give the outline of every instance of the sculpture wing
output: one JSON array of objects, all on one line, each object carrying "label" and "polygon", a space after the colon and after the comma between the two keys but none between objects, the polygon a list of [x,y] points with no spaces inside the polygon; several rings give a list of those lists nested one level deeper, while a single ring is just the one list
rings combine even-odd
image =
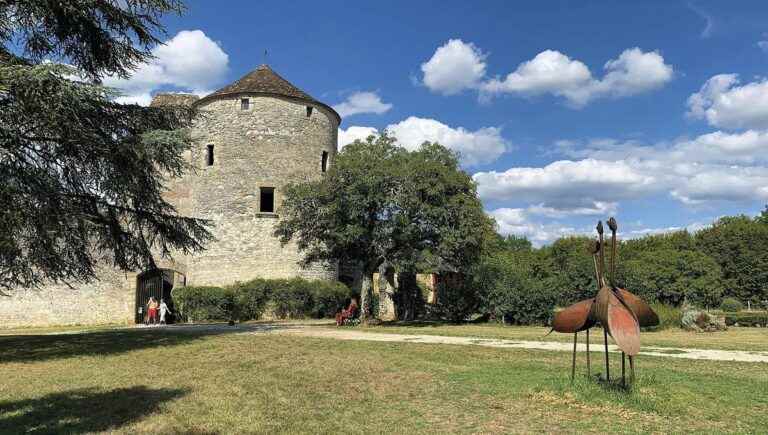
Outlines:
[{"label": "sculpture wing", "polygon": [[619,296],[622,298],[625,303],[633,312],[637,318],[640,327],[647,327],[659,325],[660,321],[658,316],[647,303],[637,296],[625,289],[618,289]]},{"label": "sculpture wing", "polygon": [[590,298],[576,303],[556,313],[553,320],[552,329],[557,332],[566,333],[573,333],[583,331],[588,329],[595,325],[595,319],[590,315],[594,302],[594,298]]}]

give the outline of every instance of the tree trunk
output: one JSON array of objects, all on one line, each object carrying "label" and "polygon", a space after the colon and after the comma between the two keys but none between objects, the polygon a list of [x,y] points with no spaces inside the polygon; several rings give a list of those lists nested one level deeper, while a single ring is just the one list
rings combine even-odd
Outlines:
[{"label": "tree trunk", "polygon": [[393,321],[397,320],[397,315],[395,307],[395,299],[396,281],[394,268],[389,263],[383,263],[379,268],[379,308],[378,316],[380,320],[387,321]]},{"label": "tree trunk", "polygon": [[360,318],[362,323],[367,323],[371,317],[373,291],[372,287],[373,281],[373,271],[364,270],[362,274],[362,279],[360,297]]},{"label": "tree trunk", "polygon": [[398,286],[395,300],[396,302],[398,319],[408,321],[414,320],[423,313],[425,302],[417,281],[415,272],[399,272],[397,279]]}]

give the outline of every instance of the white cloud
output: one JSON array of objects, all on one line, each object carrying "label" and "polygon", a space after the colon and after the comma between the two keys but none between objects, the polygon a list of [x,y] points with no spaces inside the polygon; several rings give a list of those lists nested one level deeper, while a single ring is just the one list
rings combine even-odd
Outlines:
[{"label": "white cloud", "polygon": [[547,50],[540,53],[531,60],[521,63],[517,69],[502,80],[497,78],[489,80],[482,84],[481,89],[484,98],[499,94],[509,94],[532,95],[550,94],[566,98],[571,105],[578,107],[582,106],[594,99],[602,97],[621,97],[634,95],[659,88],[673,78],[673,67],[665,63],[664,58],[657,52],[644,52],[636,47],[623,51],[617,59],[609,60],[604,66],[605,74],[602,79],[594,78],[588,67],[583,63],[557,51]]},{"label": "white cloud", "polygon": [[[767,53],[768,53],[768,40],[759,40],[756,44],[758,48]],[[768,37],[768,34],[764,33],[763,35],[764,39],[766,37]]]},{"label": "white cloud", "polygon": [[217,43],[211,40],[201,30],[180,31],[180,32],[164,44],[153,49],[152,54],[156,57],[147,63],[139,65],[128,80],[115,77],[104,77],[103,81],[104,85],[120,89],[125,95],[119,98],[120,102],[133,102],[144,105],[149,104],[151,92],[163,86],[168,86],[198,94],[208,93],[211,88],[223,79],[228,69],[228,56]]},{"label": "white cloud", "polygon": [[694,118],[705,119],[710,125],[721,128],[759,128],[757,129],[768,128],[768,79],[762,79],[739,86],[740,82],[737,74],[721,74],[712,77],[703,85],[699,92],[692,94],[688,100],[688,115]]},{"label": "white cloud", "polygon": [[339,128],[338,133],[338,148],[340,149],[356,140],[363,140],[372,135],[377,135],[378,131],[374,127],[355,126],[351,126],[346,129]]},{"label": "white cloud", "polygon": [[383,103],[380,96],[374,92],[357,92],[352,94],[343,102],[332,107],[337,111],[341,117],[348,117],[357,114],[371,113],[376,114],[382,114],[391,109],[394,105],[387,103]]},{"label": "white cloud", "polygon": [[[506,141],[501,135],[501,129],[494,127],[487,127],[472,131],[466,129],[462,127],[452,127],[433,119],[420,118],[412,116],[398,123],[389,125],[384,129],[398,139],[398,145],[410,150],[418,149],[425,141],[437,142],[446,147],[459,153],[462,165],[469,166],[493,162],[509,148]],[[339,128],[339,142],[340,148],[356,139],[364,139],[369,135],[379,133],[375,128],[362,126],[351,126],[345,130]]]},{"label": "white cloud", "polygon": [[486,56],[472,43],[466,43],[459,39],[451,39],[445,44],[437,48],[431,59],[421,65],[423,76],[422,83],[428,88],[434,92],[446,95],[454,95],[466,89],[475,88],[485,75],[486,64],[484,60]]},{"label": "white cloud", "polygon": [[572,214],[592,209],[607,208],[607,204],[624,199],[638,198],[648,193],[659,189],[655,175],[642,172],[625,161],[605,161],[590,159],[577,161],[556,161],[544,167],[515,167],[502,172],[477,172],[473,177],[478,184],[478,192],[483,199],[500,201],[519,200],[534,202],[544,209],[553,209]]},{"label": "white cloud", "polygon": [[559,223],[544,223],[532,220],[529,214],[525,209],[517,208],[500,208],[487,212],[496,222],[500,233],[504,235],[512,235],[523,236],[530,240],[534,246],[539,246],[550,243],[561,237],[585,233],[572,227],[558,224]]},{"label": "white cloud", "polygon": [[438,142],[446,147],[459,153],[463,164],[469,166],[493,162],[507,150],[507,144],[501,135],[500,129],[495,127],[487,127],[472,131],[459,127],[454,128],[435,120],[415,117],[411,116],[401,122],[387,126],[386,130],[395,136],[401,146],[411,150],[416,149],[425,141]]}]

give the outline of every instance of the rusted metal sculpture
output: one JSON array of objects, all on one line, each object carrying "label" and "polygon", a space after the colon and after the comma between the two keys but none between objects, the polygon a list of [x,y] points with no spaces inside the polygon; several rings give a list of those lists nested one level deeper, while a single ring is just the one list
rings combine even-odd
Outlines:
[{"label": "rusted metal sculpture", "polygon": [[659,324],[659,318],[646,302],[626,289],[618,287],[615,282],[616,253],[616,233],[619,226],[613,217],[606,221],[612,234],[611,241],[610,275],[607,282],[605,276],[605,243],[603,239],[603,225],[601,220],[597,224],[598,240],[590,244],[589,251],[593,257],[598,291],[596,297],[578,302],[555,314],[552,329],[557,332],[574,334],[574,342],[571,377],[575,377],[576,348],[578,332],[586,331],[587,357],[587,373],[590,375],[589,330],[598,323],[603,327],[604,335],[606,381],[610,381],[610,370],[608,354],[608,336],[609,334],[622,352],[622,385],[626,386],[625,371],[625,355],[629,357],[631,380],[634,381],[634,357],[639,353],[640,343],[640,327],[654,326]]}]

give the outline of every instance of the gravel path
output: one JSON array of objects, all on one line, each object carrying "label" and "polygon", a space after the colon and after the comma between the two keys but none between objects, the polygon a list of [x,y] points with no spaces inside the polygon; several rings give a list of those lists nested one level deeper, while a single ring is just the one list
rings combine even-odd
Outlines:
[{"label": "gravel path", "polygon": [[[539,350],[573,352],[573,343],[494,339],[429,335],[412,335],[369,332],[346,328],[335,329],[300,326],[282,326],[273,329],[265,328],[261,332],[297,335],[306,337],[370,341],[454,345],[473,345],[500,348],[533,349]],[[750,362],[759,362],[768,363],[768,352],[746,351],[712,350],[686,348],[650,347],[644,346],[639,355],[702,360]],[[602,340],[590,345],[590,351],[602,351],[603,347]],[[586,345],[582,343],[577,343],[577,351],[586,352]],[[621,352],[615,345],[609,345],[609,352]]]}]

